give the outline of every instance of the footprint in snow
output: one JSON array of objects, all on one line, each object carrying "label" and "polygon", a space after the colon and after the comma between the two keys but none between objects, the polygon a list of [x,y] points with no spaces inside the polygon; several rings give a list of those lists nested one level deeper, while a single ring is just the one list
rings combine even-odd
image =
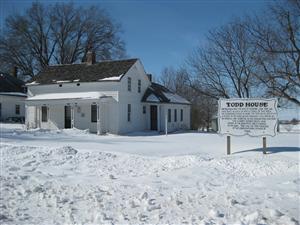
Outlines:
[{"label": "footprint in snow", "polygon": [[161,209],[161,205],[155,205],[147,207],[147,210],[151,212],[151,211]]},{"label": "footprint in snow", "polygon": [[7,170],[12,171],[17,171],[21,169],[18,167],[11,167]]},{"label": "footprint in snow", "polygon": [[149,199],[148,202],[149,205],[155,205],[156,204],[155,199]]},{"label": "footprint in snow", "polygon": [[141,199],[148,199],[148,193],[146,192],[144,192],[141,197]]},{"label": "footprint in snow", "polygon": [[118,179],[113,175],[111,174],[110,173],[109,178],[115,180],[113,179]]},{"label": "footprint in snow", "polygon": [[210,214],[208,215],[212,218],[219,217],[224,217],[224,214],[219,212],[220,211],[216,210],[211,209],[208,214]]},{"label": "footprint in snow", "polygon": [[140,206],[137,200],[133,200],[129,203],[131,204],[131,208],[136,208]]},{"label": "footprint in snow", "polygon": [[6,216],[2,214],[0,214],[0,221],[6,221],[7,222],[12,220],[10,219]]},{"label": "footprint in snow", "polygon": [[25,176],[20,176],[21,180],[25,180],[29,179],[29,176],[27,175],[23,175]]},{"label": "footprint in snow", "polygon": [[178,206],[183,204],[183,202],[178,200],[176,200],[176,203]]},{"label": "footprint in snow", "polygon": [[37,162],[34,160],[32,161],[30,161],[24,164],[23,167],[26,167],[33,166],[31,165]]},{"label": "footprint in snow", "polygon": [[268,211],[271,218],[273,218],[277,219],[279,217],[283,216],[284,214],[278,210],[270,209]]},{"label": "footprint in snow", "polygon": [[141,222],[146,222],[148,220],[148,216],[143,214],[141,214],[140,213],[139,218]]}]

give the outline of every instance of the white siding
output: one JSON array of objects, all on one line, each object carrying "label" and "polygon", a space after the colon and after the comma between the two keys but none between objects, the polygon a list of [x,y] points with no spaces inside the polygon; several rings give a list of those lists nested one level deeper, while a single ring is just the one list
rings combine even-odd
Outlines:
[{"label": "white siding", "polygon": [[[48,121],[46,122],[42,122],[40,118],[41,124],[41,128],[44,129],[60,129],[64,128],[64,106],[58,105],[52,105],[52,106],[48,108]],[[40,112],[40,116],[42,116],[41,111]],[[37,109],[40,110],[41,110],[41,108]]]},{"label": "white siding", "polygon": [[[65,104],[44,104],[49,108],[48,113],[48,122],[43,122],[38,118],[42,116],[39,113],[41,106],[27,106],[27,121],[29,128],[35,128],[39,127],[39,123],[35,122],[38,120],[40,123],[42,129],[64,129],[65,125],[65,114],[64,110]],[[115,118],[118,118],[118,110],[116,101],[110,98],[100,103],[100,122],[103,132],[118,133],[118,120]],[[88,103],[78,103],[77,106],[73,105],[74,109],[74,127],[78,129],[88,129],[92,132],[97,133],[97,122],[91,122],[91,106],[93,102]]]},{"label": "white siding", "polygon": [[[190,105],[176,104],[166,104],[162,106],[161,117],[161,131],[165,131],[165,116],[168,116],[168,109],[171,109],[171,122],[167,122],[168,126],[168,132],[173,132],[179,130],[191,129],[190,128]],[[174,121],[174,110],[177,109],[177,122]],[[183,121],[181,121],[180,112],[181,108],[183,111]]]},{"label": "white siding", "polygon": [[[119,99],[119,123],[120,127],[119,132],[121,134],[137,131],[142,131],[147,129],[147,116],[149,119],[149,110],[147,107],[147,115],[143,114],[143,104],[140,102],[146,90],[151,84],[146,74],[140,61],[137,61],[130,69],[126,74],[121,80],[120,84]],[[128,104],[131,104],[131,120],[129,123],[127,120],[127,110]],[[128,77],[132,78],[131,79],[131,91],[128,91]],[[138,92],[138,80],[141,80],[141,93]]]},{"label": "white siding", "polygon": [[[8,118],[9,117],[24,117],[25,115],[25,101],[24,103],[25,97],[16,96],[12,96],[0,95],[1,111],[1,115],[0,120],[4,120]],[[20,115],[16,114],[16,105],[20,105]]]}]

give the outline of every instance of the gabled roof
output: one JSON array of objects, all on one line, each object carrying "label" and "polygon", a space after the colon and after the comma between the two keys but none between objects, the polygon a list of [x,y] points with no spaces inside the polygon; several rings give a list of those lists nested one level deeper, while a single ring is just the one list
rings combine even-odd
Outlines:
[{"label": "gabled roof", "polygon": [[43,70],[39,73],[30,81],[34,84],[50,84],[64,82],[95,82],[103,79],[106,80],[110,80],[104,78],[118,77],[125,74],[133,65],[138,59],[125,59],[127,60],[122,60],[104,61],[90,65],[85,64],[87,63],[75,64],[69,64],[61,65],[49,66]]},{"label": "gabled roof", "polygon": [[1,73],[0,71],[0,92],[3,93],[25,93],[24,84],[24,82],[23,81],[16,78],[15,77],[5,73]]},{"label": "gabled roof", "polygon": [[170,90],[163,86],[159,84],[152,82],[151,86],[147,89],[142,99],[142,102],[157,103],[168,103],[187,104],[192,104],[184,98],[175,93],[170,91]]}]

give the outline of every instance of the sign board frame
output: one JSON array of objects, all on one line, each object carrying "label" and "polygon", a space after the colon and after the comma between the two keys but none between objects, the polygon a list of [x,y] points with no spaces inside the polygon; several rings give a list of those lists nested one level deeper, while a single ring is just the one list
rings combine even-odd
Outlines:
[{"label": "sign board frame", "polygon": [[[259,137],[272,136],[272,137],[276,136],[277,132],[278,120],[278,109],[277,111],[278,100],[275,98],[231,98],[229,99],[219,99],[218,104],[218,133],[222,135],[240,136],[244,136],[247,135],[251,137]],[[255,107],[251,107],[249,103],[253,103],[254,102],[263,104],[265,102],[269,103],[265,106],[269,108],[267,109],[271,109],[273,114],[275,115],[275,119],[269,120],[274,122],[271,133],[271,127],[267,132],[263,132],[258,134],[253,133],[253,129],[247,130],[242,131],[243,129],[238,130],[242,133],[237,133],[238,129],[234,130],[230,130],[229,131],[230,127],[227,122],[227,126],[224,125],[224,124],[226,120],[222,118],[222,109],[227,108],[221,106],[227,103],[227,102],[232,103],[241,104],[238,106],[228,106],[228,108],[230,108],[239,107],[240,111],[243,111],[243,108],[245,109],[244,111],[249,110],[246,114],[252,111],[250,109]],[[245,107],[247,102],[249,106],[249,107]],[[240,117],[242,114],[242,112],[239,112],[241,114]],[[247,121],[247,119],[244,120]]]}]

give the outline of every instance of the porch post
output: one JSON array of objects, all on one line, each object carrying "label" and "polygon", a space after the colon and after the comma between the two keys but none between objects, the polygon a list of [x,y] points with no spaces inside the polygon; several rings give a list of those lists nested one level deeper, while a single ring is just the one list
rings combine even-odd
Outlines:
[{"label": "porch post", "polygon": [[166,107],[165,107],[164,111],[165,109],[165,133],[167,136],[168,132],[168,111]]},{"label": "porch post", "polygon": [[97,103],[97,135],[100,135],[101,134],[100,119],[100,110],[99,103]]},{"label": "porch post", "polygon": [[48,121],[50,121],[50,105],[47,105],[47,109]]},{"label": "porch post", "polygon": [[157,131],[160,132],[160,127],[161,123],[160,118],[161,107],[162,106],[158,105],[158,111],[157,112],[158,116],[157,114],[158,121],[158,125],[157,123],[158,127]]},{"label": "porch post", "polygon": [[40,110],[41,112],[39,104],[36,109],[37,111],[37,124],[38,128],[41,128],[41,114]]},{"label": "porch post", "polygon": [[71,108],[71,128],[74,128],[75,124],[74,123],[74,106],[72,103]]},{"label": "porch post", "polygon": [[34,114],[35,128],[39,127],[38,126],[37,121],[38,121],[37,116],[37,106],[34,107],[35,112],[34,110],[35,113]]},{"label": "porch post", "polygon": [[25,130],[28,130],[29,129],[28,118],[28,107],[25,103]]}]

